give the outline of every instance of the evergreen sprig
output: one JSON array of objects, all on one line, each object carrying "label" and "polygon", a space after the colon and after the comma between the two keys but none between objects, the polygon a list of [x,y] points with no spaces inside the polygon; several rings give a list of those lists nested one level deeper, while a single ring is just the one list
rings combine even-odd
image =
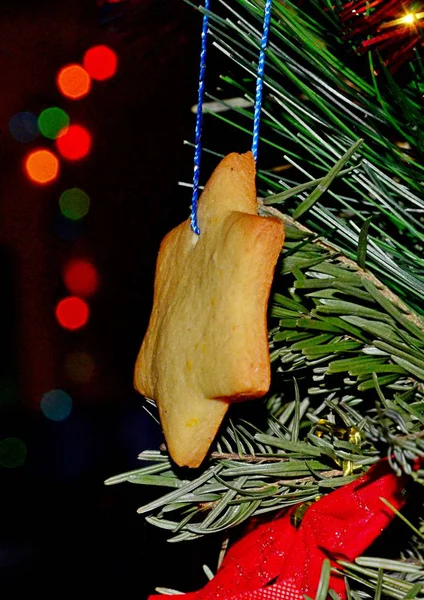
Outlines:
[{"label": "evergreen sprig", "polygon": [[[138,458],[153,464],[135,471],[110,478],[106,484],[126,482],[172,488],[169,492],[139,509],[149,522],[172,532],[171,542],[187,540],[233,528],[251,517],[309,501],[355,479],[383,455],[388,455],[396,472],[411,472],[411,462],[424,455],[423,423],[424,345],[424,326],[419,317],[394,297],[391,291],[325,241],[291,219],[280,215],[286,226],[285,248],[278,265],[270,317],[270,340],[273,380],[271,393],[264,400],[249,404],[249,410],[235,406],[204,469],[194,476],[175,469],[166,453],[158,451],[142,452]],[[278,214],[276,210],[263,206],[260,212]]]},{"label": "evergreen sprig", "polygon": [[[385,455],[396,473],[410,473],[417,483],[424,483],[424,471],[411,469],[415,459],[424,455],[424,329],[424,188],[424,114],[421,109],[424,76],[421,60],[406,65],[402,85],[381,64],[377,53],[358,58],[344,40],[336,9],[330,1],[313,0],[305,4],[288,0],[274,3],[265,76],[261,144],[267,147],[267,167],[258,169],[258,195],[262,197],[259,213],[284,219],[287,237],[278,265],[270,304],[269,337],[272,365],[272,388],[264,400],[232,406],[208,459],[195,473],[175,468],[165,449],[141,452],[139,458],[148,466],[107,479],[108,485],[124,482],[159,487],[158,498],[139,508],[149,523],[169,531],[172,543],[212,534],[222,534],[227,540],[231,530],[252,518],[310,501],[354,480]],[[209,21],[212,43],[227,58],[228,70],[221,77],[223,97],[243,95],[252,104],[264,6],[263,0],[215,0]],[[422,597],[424,581],[423,524],[412,524],[409,542],[389,558],[359,557],[354,564],[339,562],[347,581],[348,600]],[[248,148],[251,138],[252,110],[215,97],[209,89],[209,97],[227,110],[214,112],[212,117],[245,135]],[[328,587],[330,565],[324,562],[318,598],[335,597]],[[217,148],[204,150],[218,156],[229,149]]]},{"label": "evergreen sprig", "polygon": [[[355,260],[361,231],[366,223],[368,230],[367,266],[418,312],[423,313],[424,274],[423,247],[424,238],[423,147],[424,114],[420,108],[423,85],[419,67],[414,66],[408,87],[401,87],[386,70],[378,78],[373,74],[376,56],[356,57],[342,38],[341,25],[333,8],[317,0],[306,4],[303,11],[296,2],[274,2],[271,32],[264,82],[265,93],[260,141],[271,150],[274,167],[258,172],[259,193],[265,197],[326,176],[332,166],[359,137],[365,139],[357,154],[357,168],[344,174],[326,196],[306,214],[305,224],[315,232],[330,237],[346,255]],[[223,0],[215,0],[215,12],[210,13],[210,30],[214,45],[225,55],[234,74],[224,74],[221,78],[225,93],[252,99],[263,15],[263,2],[259,0],[236,0],[229,5]],[[247,146],[251,136],[252,110],[228,105],[228,112],[214,112],[214,117],[245,133]],[[297,194],[288,198],[280,197],[285,213],[293,215],[306,194],[300,187]]]}]

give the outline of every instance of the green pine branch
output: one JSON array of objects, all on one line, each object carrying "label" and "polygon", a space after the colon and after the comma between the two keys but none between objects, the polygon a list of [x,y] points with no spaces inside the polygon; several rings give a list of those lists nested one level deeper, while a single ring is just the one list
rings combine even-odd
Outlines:
[{"label": "green pine branch", "polygon": [[[424,114],[421,109],[424,77],[420,56],[404,67],[407,83],[399,84],[383,66],[377,53],[359,57],[343,38],[341,25],[332,2],[316,0],[303,4],[288,0],[274,4],[264,83],[261,143],[265,160],[259,152],[258,188],[261,214],[277,216],[285,221],[287,237],[276,273],[270,306],[269,337],[272,365],[272,388],[264,399],[232,406],[205,464],[194,473],[175,468],[164,448],[142,452],[139,457],[147,466],[108,478],[107,486],[124,482],[158,487],[158,498],[138,509],[150,524],[168,530],[171,543],[213,534],[227,536],[254,516],[273,515],[287,507],[306,503],[354,480],[385,455],[396,473],[409,473],[418,485],[424,483],[424,471],[411,469],[416,457],[424,457],[424,257],[424,135]],[[264,0],[215,0],[210,15],[210,40],[226,58],[228,69],[221,77],[222,97],[242,96],[253,102],[256,69],[262,26]],[[424,573],[423,522],[412,523],[408,546],[398,548],[398,558],[359,557],[354,564],[340,563],[347,581],[348,600],[423,597]],[[219,119],[231,138],[232,130],[240,132],[249,148],[252,132],[252,108],[241,108],[213,96],[209,88],[208,95],[228,110],[209,114],[204,121],[205,138],[213,119]],[[325,562],[317,599],[335,596],[328,588],[330,567]],[[234,148],[205,149],[217,157]]]},{"label": "green pine branch", "polygon": [[[270,317],[270,344],[273,373],[271,393],[262,401],[233,406],[228,420],[205,467],[193,477],[175,469],[166,453],[159,451],[142,452],[139,459],[152,463],[147,467],[110,478],[106,484],[126,482],[144,485],[155,485],[173,490],[138,510],[149,522],[170,532],[172,542],[187,540],[233,528],[249,518],[311,500],[353,480],[383,456],[388,456],[396,472],[411,472],[411,462],[424,455],[423,421],[424,391],[424,326],[421,318],[395,297],[391,291],[331,245],[288,217],[284,217],[274,209],[264,206],[260,211],[283,217],[286,227],[286,243],[278,265]],[[417,472],[416,477],[420,481],[423,473]]]},{"label": "green pine branch", "polygon": [[[298,186],[298,194],[289,198],[280,197],[285,214],[294,215],[306,195],[303,186],[326,175],[333,165],[358,138],[365,140],[356,155],[357,168],[342,175],[337,182],[301,220],[314,232],[333,239],[346,255],[355,260],[361,230],[366,225],[368,229],[368,246],[367,267],[418,312],[423,313],[424,275],[423,245],[424,239],[424,183],[423,148],[424,114],[420,108],[423,85],[421,69],[411,65],[410,85],[402,88],[385,69],[377,78],[374,73],[377,56],[370,54],[364,57],[355,56],[349,45],[343,42],[341,26],[336,13],[330,11],[327,4],[315,0],[302,10],[294,1],[275,2],[264,82],[265,94],[261,130],[261,145],[274,158],[266,158],[272,167],[258,172],[259,195],[280,195],[283,190]],[[229,9],[225,2],[217,0],[209,17],[212,42],[228,59],[228,72],[222,75],[223,95],[235,95],[253,99],[255,74],[260,42],[263,7],[262,0],[235,0]],[[230,106],[227,112],[213,112],[213,117],[245,133],[247,148],[252,134],[252,110]],[[207,119],[204,125],[204,132],[214,125]]]}]

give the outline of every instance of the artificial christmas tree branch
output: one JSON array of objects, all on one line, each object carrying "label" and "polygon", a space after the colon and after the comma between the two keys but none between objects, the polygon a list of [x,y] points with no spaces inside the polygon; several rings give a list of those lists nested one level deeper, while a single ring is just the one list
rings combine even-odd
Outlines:
[{"label": "artificial christmas tree branch", "polygon": [[[424,333],[424,320],[407,306],[390,288],[381,283],[376,276],[360,267],[357,262],[340,253],[339,249],[323,238],[314,239],[314,243],[331,252],[335,260],[346,266],[352,271],[358,273],[359,276],[371,282],[382,294],[386,299],[403,313],[406,319],[410,320],[414,325]],[[310,229],[296,221],[288,215],[284,215],[274,207],[269,205],[274,204],[274,196],[268,196],[265,201],[260,201],[259,214],[275,216],[282,219],[285,224],[296,228],[312,238],[314,234]]]},{"label": "artificial christmas tree branch", "polygon": [[[410,322],[393,301],[393,292],[379,285],[379,291],[367,274],[328,242],[316,236],[292,219],[285,217],[287,240],[280,264],[271,308],[270,343],[274,370],[272,392],[268,398],[245,407],[233,407],[238,416],[224,428],[205,470],[196,478],[182,479],[182,474],[174,471],[168,457],[160,452],[143,452],[139,459],[154,461],[152,466],[112,478],[107,483],[129,482],[175,488],[175,492],[165,495],[140,509],[149,522],[174,532],[174,541],[189,539],[234,527],[250,517],[310,500],[354,479],[383,454],[394,455],[392,462],[395,469],[410,471],[411,461],[424,454],[424,443],[420,434],[422,419],[415,408],[423,401],[424,339],[420,318],[416,315]],[[180,520],[169,520],[173,514],[180,514]],[[354,429],[359,431],[359,439],[354,439]],[[270,208],[262,205],[261,211],[268,212]],[[406,314],[415,315],[405,306]],[[393,420],[393,411],[400,422]]]},{"label": "artificial christmas tree branch", "polygon": [[[360,228],[370,218],[368,241],[368,268],[419,314],[423,312],[420,299],[424,293],[422,253],[424,238],[422,190],[423,186],[422,145],[422,111],[418,110],[423,84],[419,69],[411,69],[408,86],[400,87],[385,70],[376,80],[372,63],[354,55],[351,47],[343,41],[342,25],[334,9],[321,2],[310,3],[302,9],[296,2],[276,2],[272,23],[271,38],[263,89],[267,92],[263,109],[262,143],[274,149],[275,162],[283,159],[290,169],[276,172],[259,170],[260,195],[264,197],[317,179],[329,171],[335,157],[339,158],[347,147],[360,136],[366,140],[359,152],[363,156],[356,169],[340,178],[340,184],[327,195],[325,205],[315,205],[308,214],[306,226],[326,237],[331,230],[337,244],[349,258],[356,259]],[[227,57],[235,75],[223,74],[222,79],[225,95],[238,94],[250,99],[260,34],[259,27],[263,7],[260,0],[237,0],[230,5],[218,0],[210,17],[211,34],[215,45]],[[214,117],[250,134],[251,111],[231,106],[228,114],[215,112]],[[296,197],[285,201],[284,212],[292,215],[297,206]],[[301,191],[297,198],[303,200]]]},{"label": "artificial christmas tree branch", "polygon": [[[411,534],[384,548],[385,557],[364,557],[338,563],[348,581],[347,598],[420,598],[424,582],[424,554],[422,512],[424,397],[424,220],[423,111],[424,71],[420,51],[422,46],[421,21],[411,18],[417,40],[413,55],[389,54],[385,45],[364,51],[373,35],[378,42],[378,16],[395,19],[388,6],[403,18],[406,10],[420,11],[416,4],[406,1],[301,2],[287,0],[274,2],[265,74],[260,144],[268,151],[260,154],[257,182],[260,214],[282,218],[286,227],[286,241],[276,271],[269,313],[269,341],[272,366],[272,384],[269,394],[261,400],[233,406],[209,456],[197,472],[176,469],[164,449],[144,451],[138,457],[149,466],[109,478],[107,484],[126,482],[162,488],[156,499],[138,509],[150,524],[168,530],[171,542],[192,540],[209,534],[231,536],[253,519],[255,523],[293,510],[301,524],[304,508],[353,483],[386,457],[392,472],[413,484],[416,507],[411,519]],[[215,0],[209,13],[210,38],[228,65],[220,79],[222,100],[207,87],[207,95],[213,102],[206,108],[205,133],[214,118],[225,128],[222,144],[232,140],[231,132],[244,136],[248,147],[251,137],[253,96],[264,4],[263,0]],[[330,566],[325,562],[316,598],[336,597],[330,587]],[[234,148],[205,148],[212,155],[221,156]]]}]

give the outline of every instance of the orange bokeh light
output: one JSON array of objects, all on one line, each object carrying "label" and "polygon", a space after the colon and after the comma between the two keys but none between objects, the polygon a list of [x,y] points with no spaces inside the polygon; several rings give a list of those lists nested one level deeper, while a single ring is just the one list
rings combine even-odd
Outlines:
[{"label": "orange bokeh light", "polygon": [[89,317],[89,308],[87,303],[79,297],[74,296],[70,296],[63,299],[57,304],[55,312],[56,318],[60,326],[69,330],[76,330],[82,328],[87,324]]},{"label": "orange bokeh light", "polygon": [[118,61],[116,53],[112,49],[105,45],[98,45],[92,47],[85,53],[83,61],[84,67],[92,79],[100,81],[105,80],[111,77],[116,73]]},{"label": "orange bokeh light", "polygon": [[59,72],[56,79],[58,88],[63,95],[71,99],[78,99],[82,98],[88,94],[91,88],[91,80],[90,76],[84,68],[77,64],[71,64],[62,68]]},{"label": "orange bokeh light", "polygon": [[85,128],[79,125],[70,125],[61,135],[60,133],[55,142],[58,150],[63,157],[69,160],[78,160],[84,157],[89,153],[91,146],[91,135]]},{"label": "orange bokeh light", "polygon": [[81,259],[76,259],[68,262],[65,266],[63,274],[64,282],[70,293],[80,296],[87,297],[96,293],[99,283],[99,277],[98,272],[94,265],[87,260]]},{"label": "orange bokeh light", "polygon": [[37,149],[28,154],[25,160],[24,165],[25,171],[30,180],[39,184],[45,184],[50,183],[57,178],[59,171],[59,161],[55,154],[49,150],[45,149]]}]

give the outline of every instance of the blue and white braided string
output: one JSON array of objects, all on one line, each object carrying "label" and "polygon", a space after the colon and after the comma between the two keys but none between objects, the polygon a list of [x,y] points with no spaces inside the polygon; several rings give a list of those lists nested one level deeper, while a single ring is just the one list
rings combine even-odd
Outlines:
[{"label": "blue and white braided string", "polygon": [[272,4],[272,0],[266,0],[264,12],[263,31],[260,47],[260,52],[258,62],[256,85],[253,127],[252,153],[256,163],[257,161],[258,155],[259,133],[263,91],[263,81],[265,66],[266,49],[268,44]]},{"label": "blue and white braided string", "polygon": [[193,177],[193,187],[191,209],[191,226],[194,233],[200,234],[200,230],[198,226],[197,217],[197,208],[199,193],[200,167],[200,163],[202,147],[201,141],[202,135],[203,107],[203,101],[205,86],[206,60],[207,48],[208,27],[209,17],[208,12],[210,9],[210,0],[206,0],[204,5],[205,11],[202,23],[200,63],[200,68],[198,88],[198,97],[196,117],[195,134],[194,166]]},{"label": "blue and white braided string", "polygon": [[[193,187],[191,209],[191,226],[194,233],[200,234],[200,231],[197,220],[197,207],[199,195],[200,166],[202,143],[203,101],[205,86],[206,60],[207,48],[208,28],[210,5],[210,0],[205,0],[204,8],[205,10],[202,23],[200,63],[200,67],[198,89],[198,98],[196,115],[193,181]],[[259,135],[263,90],[263,81],[265,66],[266,50],[268,43],[272,4],[272,0],[266,0],[264,12],[263,32],[261,40],[257,74],[254,113],[253,126],[252,153],[256,163],[258,154]]]}]

